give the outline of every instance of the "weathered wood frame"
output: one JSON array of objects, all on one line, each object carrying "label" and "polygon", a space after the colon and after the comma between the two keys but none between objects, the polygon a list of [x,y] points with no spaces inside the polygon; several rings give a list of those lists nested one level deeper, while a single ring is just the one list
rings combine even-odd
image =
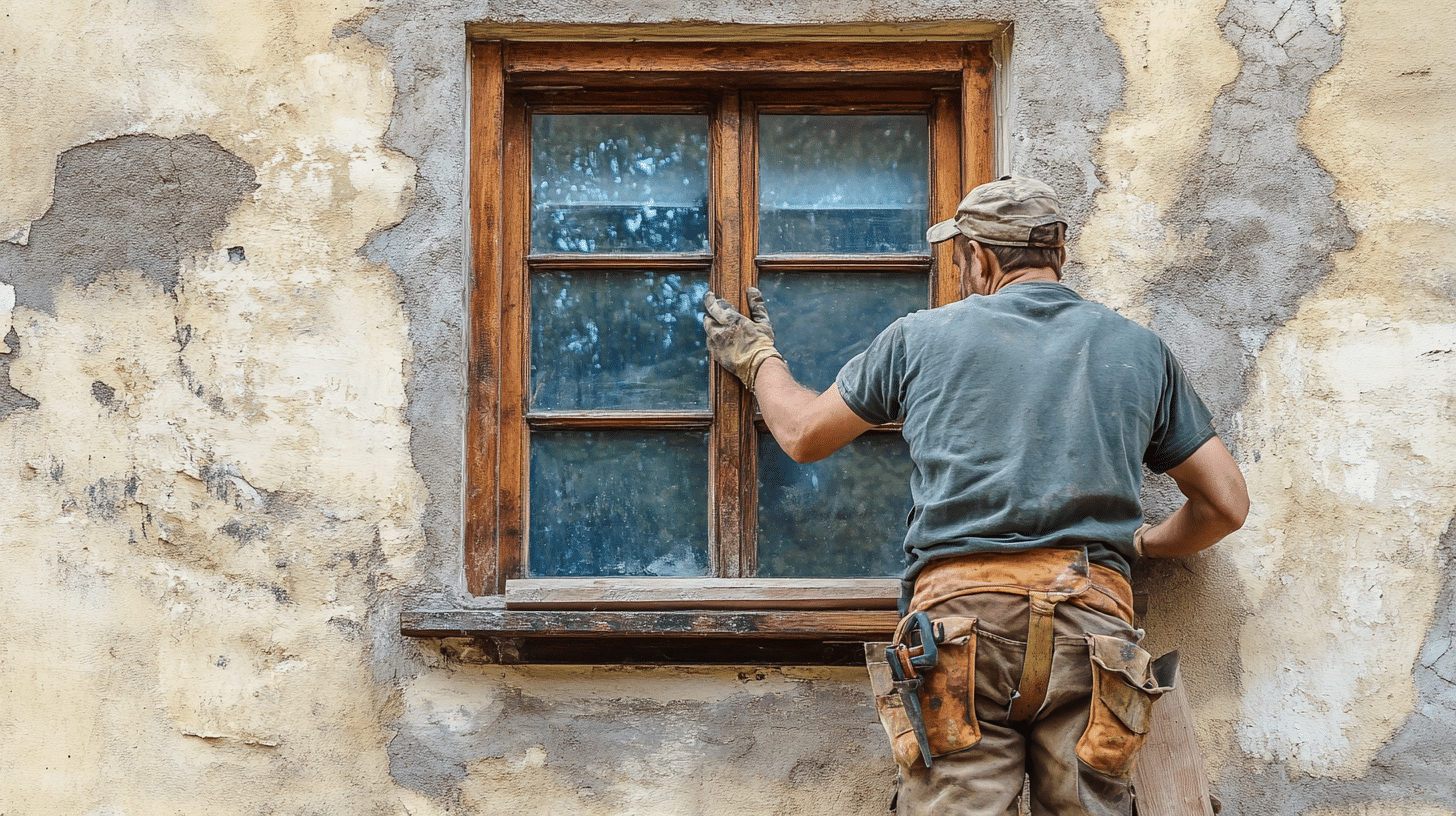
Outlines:
[{"label": "weathered wood frame", "polygon": [[[992,57],[988,41],[880,42],[516,42],[496,40],[472,43],[470,70],[470,260],[464,562],[468,588],[476,596],[502,596],[510,580],[517,595],[543,588],[521,581],[527,517],[527,444],[531,429],[602,428],[708,429],[714,465],[710,471],[709,551],[711,575],[698,595],[662,585],[663,594],[651,608],[701,608],[709,599],[750,616],[800,609],[776,638],[799,631],[812,638],[827,636],[811,618],[842,603],[852,609],[834,613],[835,630],[852,639],[893,625],[893,614],[883,611],[894,590],[889,581],[880,583],[882,597],[864,598],[859,590],[828,591],[812,582],[785,580],[774,586],[730,582],[754,575],[756,429],[751,400],[734,379],[714,369],[710,384],[717,411],[607,412],[526,412],[528,270],[620,267],[623,258],[528,255],[528,125],[530,111],[645,110],[710,111],[711,155],[737,158],[737,162],[714,160],[709,217],[714,254],[630,257],[631,267],[708,271],[715,291],[739,298],[761,269],[852,270],[859,268],[929,272],[931,304],[938,305],[960,297],[948,244],[937,245],[930,256],[754,256],[757,194],[753,172],[736,172],[755,163],[756,111],[925,111],[931,122],[931,214],[948,218],[965,189],[992,178]],[[573,598],[571,585],[550,581],[561,608],[591,606],[599,616],[635,614],[599,593],[588,602]],[[540,635],[550,599],[538,604],[526,631]],[[563,620],[559,635],[584,634],[601,628]],[[505,634],[515,627],[504,617],[477,631]],[[742,633],[766,636],[767,617]],[[608,631],[634,628],[618,620]]]}]

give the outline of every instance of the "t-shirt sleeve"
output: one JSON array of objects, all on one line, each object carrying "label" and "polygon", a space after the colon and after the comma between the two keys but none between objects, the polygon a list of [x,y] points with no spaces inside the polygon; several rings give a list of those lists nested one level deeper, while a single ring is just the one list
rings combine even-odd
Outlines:
[{"label": "t-shirt sleeve", "polygon": [[1192,387],[1179,363],[1170,350],[1165,345],[1163,349],[1165,371],[1163,388],[1154,416],[1153,432],[1143,460],[1150,469],[1159,474],[1179,465],[1215,435],[1211,413]]},{"label": "t-shirt sleeve", "polygon": [[905,344],[901,319],[897,320],[877,336],[865,351],[854,357],[842,367],[836,378],[838,391],[850,409],[863,420],[875,424],[885,424],[902,418],[906,363]]}]

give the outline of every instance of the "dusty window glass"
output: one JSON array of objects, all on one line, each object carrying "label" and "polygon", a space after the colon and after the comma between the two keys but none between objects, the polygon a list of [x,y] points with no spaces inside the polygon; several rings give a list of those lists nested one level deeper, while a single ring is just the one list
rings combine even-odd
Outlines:
[{"label": "dusty window glass", "polygon": [[862,436],[823,461],[802,465],[791,461],[769,434],[759,434],[758,574],[763,577],[881,577],[898,575],[905,567],[903,542],[910,503],[907,489],[911,467],[907,444],[899,434],[875,433]]},{"label": "dusty window glass", "polygon": [[667,114],[540,114],[532,117],[531,226],[532,253],[699,252],[707,250],[708,124],[706,116]]},{"label": "dusty window glass", "polygon": [[922,115],[764,115],[760,117],[759,154],[759,253],[899,253],[924,251],[928,214],[929,134],[927,118]]},{"label": "dusty window glass", "polygon": [[704,432],[669,432],[600,430],[585,432],[532,432],[530,444],[530,527],[528,569],[531,576],[704,576],[708,570],[707,542],[703,532],[707,515],[708,469],[708,435]]},{"label": "dusty window glass", "polygon": [[867,347],[876,335],[895,320],[928,304],[928,279],[925,274],[777,272],[761,275],[759,285],[764,294],[775,329],[776,344],[790,362],[792,374],[802,384],[819,392],[829,387],[843,364]]},{"label": "dusty window glass", "polygon": [[531,408],[536,410],[605,409],[694,409],[708,406],[708,360],[702,326],[701,301],[708,288],[705,278],[695,280],[676,273],[652,271],[565,272],[547,271],[531,274]]}]

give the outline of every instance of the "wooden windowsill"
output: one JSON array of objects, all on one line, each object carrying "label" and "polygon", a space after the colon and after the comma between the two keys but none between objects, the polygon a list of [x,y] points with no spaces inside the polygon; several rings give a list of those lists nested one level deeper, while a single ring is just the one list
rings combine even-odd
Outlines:
[{"label": "wooden windowsill", "polygon": [[709,578],[546,578],[507,580],[504,599],[507,610],[724,610],[747,611],[790,610],[895,610],[900,585],[896,578],[828,579]]},{"label": "wooden windowsill", "polygon": [[895,610],[810,610],[734,611],[693,609],[637,611],[555,611],[457,608],[404,610],[400,616],[400,633],[411,637],[472,638],[491,662],[510,664],[745,664],[768,665],[850,665],[863,662],[863,642],[889,639],[899,619]]}]

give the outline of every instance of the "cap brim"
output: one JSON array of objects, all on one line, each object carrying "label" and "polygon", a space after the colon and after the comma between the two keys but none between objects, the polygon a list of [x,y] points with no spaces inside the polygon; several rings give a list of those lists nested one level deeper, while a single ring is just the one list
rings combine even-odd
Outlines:
[{"label": "cap brim", "polygon": [[928,230],[926,234],[927,241],[931,244],[939,243],[949,239],[960,233],[953,218],[932,225]]}]

